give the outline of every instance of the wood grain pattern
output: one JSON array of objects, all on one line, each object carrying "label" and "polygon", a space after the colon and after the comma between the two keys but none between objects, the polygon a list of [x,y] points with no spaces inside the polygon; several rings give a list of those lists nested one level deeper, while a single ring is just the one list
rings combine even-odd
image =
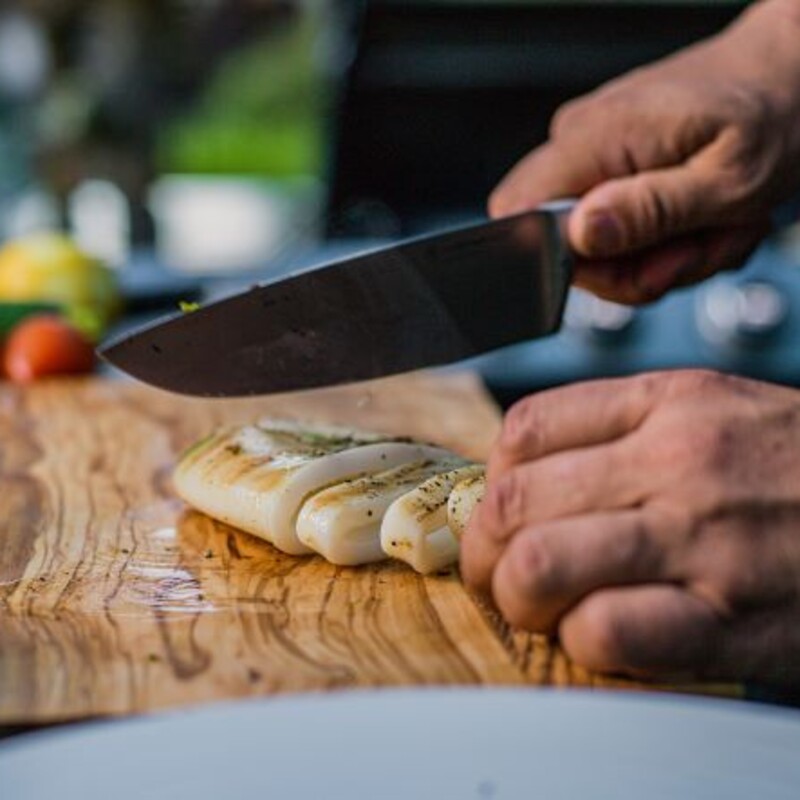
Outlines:
[{"label": "wood grain pattern", "polygon": [[220,424],[250,420],[269,414],[343,423],[421,437],[481,459],[498,430],[499,416],[475,378],[410,376],[363,386],[254,400],[208,401],[180,398],[127,383],[93,379],[0,390],[0,724],[35,723],[132,712],[254,694],[364,686],[427,684],[535,684],[630,685],[580,672],[542,639],[512,633],[466,594],[455,572],[423,579],[399,563],[340,569],[317,558],[289,558],[262,542],[186,509],[170,491],[170,473],[179,450]]}]

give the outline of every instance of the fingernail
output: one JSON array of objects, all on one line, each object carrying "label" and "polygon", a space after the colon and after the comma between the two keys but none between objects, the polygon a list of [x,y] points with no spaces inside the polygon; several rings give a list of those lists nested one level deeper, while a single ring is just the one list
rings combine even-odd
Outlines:
[{"label": "fingernail", "polygon": [[623,245],[623,237],[621,228],[613,215],[605,211],[590,214],[587,226],[587,247],[590,255],[602,256],[617,254]]}]

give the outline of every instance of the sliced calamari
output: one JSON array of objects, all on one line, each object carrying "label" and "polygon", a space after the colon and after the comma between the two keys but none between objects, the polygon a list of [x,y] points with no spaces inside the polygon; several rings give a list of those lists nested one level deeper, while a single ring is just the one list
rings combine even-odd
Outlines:
[{"label": "sliced calamari", "polygon": [[269,541],[284,552],[297,555],[312,552],[296,536],[297,515],[305,499],[324,488],[343,480],[412,462],[438,459],[448,455],[447,451],[429,445],[332,426],[305,426],[295,422],[264,420],[259,423],[225,430],[199,442],[181,458],[174,475],[174,484],[178,494],[191,505],[210,516]]},{"label": "sliced calamari", "polygon": [[381,528],[381,546],[386,554],[406,562],[419,572],[429,573],[443,568],[457,561],[459,549],[458,541],[448,527],[447,518],[447,502],[453,487],[464,480],[482,474],[484,467],[480,465],[468,465],[430,478],[416,488],[394,501],[385,514]]},{"label": "sliced calamari", "polygon": [[320,554],[330,562],[341,565],[355,565],[383,560],[388,557],[381,547],[380,529],[384,514],[393,501],[433,477],[467,464],[464,460],[452,456],[448,458],[409,463],[387,470],[342,482],[316,493],[306,500],[297,519],[297,534],[300,541]]},{"label": "sliced calamari", "polygon": [[460,540],[472,514],[475,508],[481,501],[485,493],[486,483],[485,475],[481,473],[461,481],[453,487],[447,502],[447,519],[449,527],[456,539]]}]

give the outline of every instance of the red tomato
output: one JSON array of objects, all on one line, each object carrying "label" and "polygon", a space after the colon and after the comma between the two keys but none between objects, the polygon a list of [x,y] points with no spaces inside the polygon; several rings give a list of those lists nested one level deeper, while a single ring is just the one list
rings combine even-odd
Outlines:
[{"label": "red tomato", "polygon": [[94,350],[91,344],[71,325],[59,317],[47,314],[38,314],[26,318],[13,329],[6,342],[3,355],[4,372],[14,382],[25,383],[47,375],[84,373],[92,371],[94,363]]}]

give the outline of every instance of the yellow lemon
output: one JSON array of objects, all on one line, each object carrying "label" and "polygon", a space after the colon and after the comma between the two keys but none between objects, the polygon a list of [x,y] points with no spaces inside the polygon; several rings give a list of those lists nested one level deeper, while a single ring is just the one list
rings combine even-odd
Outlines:
[{"label": "yellow lemon", "polygon": [[0,302],[46,301],[60,305],[69,319],[86,335],[93,339],[99,338],[108,324],[121,309],[121,296],[115,274],[104,265],[84,252],[67,236],[57,233],[39,233],[8,242],[0,251]]}]

